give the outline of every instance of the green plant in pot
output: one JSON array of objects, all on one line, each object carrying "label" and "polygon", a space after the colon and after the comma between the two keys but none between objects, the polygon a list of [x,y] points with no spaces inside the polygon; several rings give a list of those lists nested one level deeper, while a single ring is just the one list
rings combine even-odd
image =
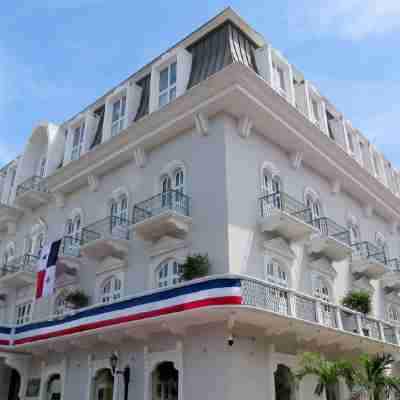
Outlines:
[{"label": "green plant in pot", "polygon": [[364,314],[369,314],[372,309],[371,298],[370,294],[366,291],[350,291],[342,300],[342,305],[346,307]]},{"label": "green plant in pot", "polygon": [[70,308],[74,309],[78,309],[86,307],[89,303],[89,299],[88,297],[83,291],[79,290],[75,290],[75,291],[70,292],[66,295],[65,300],[65,301],[69,306]]},{"label": "green plant in pot", "polygon": [[209,259],[208,254],[194,254],[188,256],[185,261],[181,266],[181,276],[182,280],[187,281],[198,278],[203,277],[208,275],[211,265]]}]

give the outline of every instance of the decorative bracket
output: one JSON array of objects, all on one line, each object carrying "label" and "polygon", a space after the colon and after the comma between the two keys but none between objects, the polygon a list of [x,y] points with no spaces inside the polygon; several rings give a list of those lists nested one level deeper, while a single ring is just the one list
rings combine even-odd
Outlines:
[{"label": "decorative bracket", "polygon": [[252,127],[253,126],[253,122],[248,116],[244,116],[240,118],[238,124],[238,132],[241,137],[245,139],[246,139],[250,136]]},{"label": "decorative bracket", "polygon": [[145,150],[144,151],[143,147],[136,147],[134,150],[134,157],[136,165],[139,168],[144,168],[146,164],[147,160],[147,158]]},{"label": "decorative bracket", "polygon": [[297,170],[300,168],[303,158],[303,153],[301,152],[293,152],[289,154],[289,158],[293,169]]},{"label": "decorative bracket", "polygon": [[100,183],[100,178],[92,174],[88,176],[88,183],[90,191],[95,192],[98,190]]},{"label": "decorative bracket", "polygon": [[201,135],[204,136],[208,135],[209,131],[208,116],[203,113],[204,112],[199,112],[194,115],[195,124],[197,132]]}]

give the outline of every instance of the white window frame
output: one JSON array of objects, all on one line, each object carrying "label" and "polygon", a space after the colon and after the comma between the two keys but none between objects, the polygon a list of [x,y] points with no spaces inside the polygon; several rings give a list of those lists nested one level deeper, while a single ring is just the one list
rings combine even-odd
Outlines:
[{"label": "white window frame", "polygon": [[[99,290],[99,297],[98,302],[103,304],[107,304],[118,301],[123,297],[123,282],[120,276],[114,274],[104,279],[100,285]],[[108,286],[110,288],[108,292],[105,292],[105,288]],[[115,288],[117,282],[120,286]]]},{"label": "white window frame", "polygon": [[44,155],[40,157],[38,165],[37,174],[40,178],[44,178],[46,175],[47,159],[46,155]]},{"label": "white window frame", "polygon": [[266,280],[269,282],[282,287],[287,288],[289,287],[289,272],[287,268],[280,262],[274,259],[270,259],[267,263],[265,271],[266,275]]},{"label": "white window frame", "polygon": [[[84,150],[85,140],[85,129],[86,125],[85,120],[82,120],[71,128],[71,145],[70,160],[72,161],[79,160],[82,155]],[[79,135],[77,143],[74,146],[75,140],[75,139],[77,135]]]},{"label": "white window frame", "polygon": [[171,287],[180,283],[183,280],[180,278],[181,268],[181,264],[177,259],[170,259],[165,260],[159,264],[155,271],[155,287],[160,289],[167,288]]},{"label": "white window frame", "polygon": [[[126,125],[127,109],[127,94],[123,93],[121,96],[113,100],[111,104],[111,137],[116,136],[124,129]],[[118,104],[119,109],[118,118],[114,120],[115,113],[115,108]]]},{"label": "white window frame", "polygon": [[[15,325],[19,326],[22,325],[29,323],[32,319],[33,309],[33,301],[32,300],[28,301],[18,302],[15,307],[15,315],[14,317]],[[19,315],[19,311],[21,308],[24,312],[22,316]],[[29,313],[26,313],[27,308],[29,311]]]},{"label": "white window frame", "polygon": [[[178,66],[176,58],[168,64],[160,68],[159,75],[158,80],[159,78],[158,91],[158,108],[162,108],[168,104],[172,101],[176,99],[177,95],[177,88],[178,70]],[[165,87],[161,89],[161,81],[163,73],[166,73],[167,83]],[[165,102],[161,102],[162,97],[166,99]],[[174,77],[173,82],[171,79]],[[174,69],[174,75],[172,72]]]}]

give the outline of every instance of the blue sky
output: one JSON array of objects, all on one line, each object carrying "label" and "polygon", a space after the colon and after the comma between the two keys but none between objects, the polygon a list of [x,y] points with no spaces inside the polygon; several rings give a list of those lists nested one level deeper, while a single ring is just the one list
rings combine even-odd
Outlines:
[{"label": "blue sky", "polygon": [[396,166],[400,168],[400,129],[397,122],[399,118],[400,68],[400,0],[333,0],[329,2],[314,0],[291,0],[269,1],[233,0],[229,3],[218,0],[196,1],[152,1],[147,2],[116,0],[15,0],[3,3],[0,18],[0,165],[10,160],[21,152],[34,126],[43,119],[58,123],[78,112],[106,91],[226,7],[230,5],[258,31],[262,34],[311,80],[371,141],[379,147]]}]

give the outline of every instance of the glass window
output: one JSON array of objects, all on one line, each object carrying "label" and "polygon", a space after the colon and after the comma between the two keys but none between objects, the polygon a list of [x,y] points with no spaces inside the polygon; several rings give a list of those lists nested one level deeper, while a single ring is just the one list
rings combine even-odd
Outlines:
[{"label": "glass window", "polygon": [[128,220],[128,204],[127,195],[126,197],[125,195],[120,197],[116,202],[116,200],[112,200],[110,210],[110,214],[112,218],[111,224],[112,226],[113,227],[117,225],[126,225]]},{"label": "glass window", "polygon": [[162,107],[170,102],[176,98],[176,92],[177,70],[177,64],[178,63],[174,62],[160,72],[159,79],[159,107]]},{"label": "glass window", "polygon": [[119,300],[121,298],[122,294],[122,283],[120,279],[114,276],[105,281],[102,285],[101,288],[101,293],[100,302],[104,303],[108,303]]},{"label": "glass window", "polygon": [[16,317],[15,321],[16,325],[20,325],[28,323],[31,319],[32,303],[28,303],[18,304],[16,307]]},{"label": "glass window", "polygon": [[124,125],[126,113],[126,96],[123,96],[112,104],[112,125],[111,132],[112,136],[113,136],[117,135],[120,131],[124,129]]},{"label": "glass window", "polygon": [[74,129],[73,134],[73,139],[71,156],[71,160],[76,160],[80,158],[83,149],[84,137],[85,124],[83,122],[82,124]]},{"label": "glass window", "polygon": [[320,202],[312,197],[313,196],[307,196],[306,200],[306,204],[308,208],[310,208],[312,215],[313,220],[320,218],[322,215],[322,210]]},{"label": "glass window", "polygon": [[286,269],[283,266],[276,262],[271,262],[267,264],[267,280],[271,282],[279,285],[284,287],[288,287],[288,277]]},{"label": "glass window", "polygon": [[162,288],[171,286],[181,282],[181,274],[182,270],[181,266],[177,261],[173,260],[169,260],[161,265],[157,270],[156,275],[157,287]]},{"label": "glass window", "polygon": [[378,156],[376,153],[374,153],[373,158],[375,173],[375,174],[378,178],[380,176],[380,172]]}]

